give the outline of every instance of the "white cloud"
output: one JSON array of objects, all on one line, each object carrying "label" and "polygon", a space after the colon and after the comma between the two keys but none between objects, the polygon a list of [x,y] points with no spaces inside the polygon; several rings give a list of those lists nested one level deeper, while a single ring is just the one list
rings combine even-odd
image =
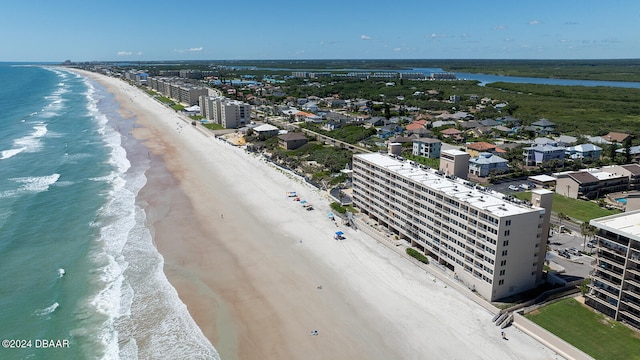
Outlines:
[{"label": "white cloud", "polygon": [[504,41],[507,42],[511,42],[514,40],[511,38],[505,38]]},{"label": "white cloud", "polygon": [[371,37],[366,35],[361,35],[360,39],[361,38],[363,40],[371,40]]},{"label": "white cloud", "polygon": [[428,37],[432,39],[440,38],[444,38],[447,36],[444,34],[439,34],[433,33],[427,36]]},{"label": "white cloud", "polygon": [[196,48],[182,49],[174,49],[174,52],[183,53],[196,52],[200,52],[204,51],[204,48],[202,47],[194,47]]},{"label": "white cloud", "polygon": [[393,51],[396,52],[400,52],[401,50],[401,48],[394,48]]},{"label": "white cloud", "polygon": [[121,51],[117,52],[117,55],[120,56],[129,56],[133,54],[132,52],[128,51]]},{"label": "white cloud", "polygon": [[506,30],[507,28],[506,26],[502,25],[497,25],[492,28],[492,30],[500,31],[502,30]]},{"label": "white cloud", "polygon": [[531,20],[527,23],[530,25],[538,25],[542,23],[538,20]]}]

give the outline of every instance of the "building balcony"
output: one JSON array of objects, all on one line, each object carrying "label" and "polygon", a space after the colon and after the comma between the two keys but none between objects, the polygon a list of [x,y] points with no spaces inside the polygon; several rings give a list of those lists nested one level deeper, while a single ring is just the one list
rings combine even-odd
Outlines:
[{"label": "building balcony", "polygon": [[625,294],[621,300],[621,302],[627,306],[631,307],[638,311],[640,311],[640,301],[638,298],[634,298],[631,296],[636,295],[637,297],[637,294],[630,294],[626,291],[623,291],[624,295]]},{"label": "building balcony", "polygon": [[591,293],[584,295],[587,297],[599,303],[600,304],[605,306],[611,310],[616,311],[617,309],[617,300],[614,299],[598,291],[592,289]]},{"label": "building balcony", "polygon": [[611,253],[613,253],[623,258],[626,258],[627,250],[627,248],[623,246],[605,241],[600,241],[598,245],[598,250],[602,250]]},{"label": "building balcony", "polygon": [[629,311],[619,311],[619,316],[623,316],[627,318],[628,319],[632,320],[632,324],[636,327],[638,327],[638,324],[640,324],[640,315],[637,315]]},{"label": "building balcony", "polygon": [[602,248],[598,248],[595,254],[596,259],[601,260],[600,262],[610,263],[621,268],[624,268],[625,261],[624,257],[623,257],[616,253],[611,251],[605,251],[604,252]]},{"label": "building balcony", "polygon": [[606,293],[612,297],[617,298],[619,297],[620,293],[620,289],[618,288],[607,285],[601,284],[596,284],[598,283],[590,285],[592,288]]},{"label": "building balcony", "polygon": [[595,272],[593,275],[593,279],[596,280],[601,281],[606,284],[611,286],[618,287],[622,285],[622,278],[619,278],[613,277],[608,274],[601,272]]},{"label": "building balcony", "polygon": [[598,266],[597,270],[612,277],[622,280],[623,276],[623,272],[622,271],[617,269],[618,268],[612,268],[611,266],[605,267],[605,264],[600,263]]},{"label": "building balcony", "polygon": [[638,268],[628,267],[627,270],[627,272],[632,274],[633,275],[638,279],[640,279],[640,270],[636,269]]}]

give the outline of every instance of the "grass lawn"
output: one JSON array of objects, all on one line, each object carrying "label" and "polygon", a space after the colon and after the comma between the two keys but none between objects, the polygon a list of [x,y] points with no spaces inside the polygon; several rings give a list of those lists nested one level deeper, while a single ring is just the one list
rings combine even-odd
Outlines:
[{"label": "grass lawn", "polygon": [[528,319],[551,332],[597,360],[640,360],[640,335],[627,327],[607,318],[603,315],[595,312],[572,298],[546,306],[527,315]]},{"label": "grass lawn", "polygon": [[[592,219],[617,214],[621,212],[617,210],[609,210],[602,208],[595,203],[594,202],[574,199],[554,193],[552,208],[552,212],[557,213],[563,213],[572,218],[585,222],[587,222]],[[512,195],[518,198],[529,201],[531,198],[531,192],[519,192]]]}]

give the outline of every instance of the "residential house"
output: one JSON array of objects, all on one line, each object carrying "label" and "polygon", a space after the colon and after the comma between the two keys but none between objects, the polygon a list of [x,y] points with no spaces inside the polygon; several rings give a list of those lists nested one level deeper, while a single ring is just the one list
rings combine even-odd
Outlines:
[{"label": "residential house", "polygon": [[609,132],[608,134],[603,136],[603,138],[607,141],[611,142],[615,142],[619,144],[623,143],[627,138],[631,137],[631,135],[626,133],[614,132]]},{"label": "residential house", "polygon": [[533,123],[532,122],[532,126],[537,129],[537,133],[540,134],[550,134],[555,132],[556,130],[556,125],[549,120],[545,118],[543,118]]},{"label": "residential house", "polygon": [[293,114],[294,118],[294,121],[299,122],[304,122],[309,117],[314,116],[314,114],[312,113],[301,111],[299,111]]},{"label": "residential house", "polygon": [[497,174],[504,173],[509,171],[508,164],[508,160],[491,153],[484,152],[475,157],[472,157],[469,161],[469,172],[474,175],[481,177],[486,177],[492,174]]},{"label": "residential house", "polygon": [[484,119],[486,120],[481,120],[479,123],[483,126],[487,126],[492,127],[500,125],[501,123],[495,120],[491,119]]},{"label": "residential house", "polygon": [[407,133],[411,135],[415,135],[421,138],[429,137],[433,136],[432,135],[431,131],[427,130],[427,128],[425,127],[418,127],[418,128],[408,131],[410,130],[406,129]]},{"label": "residential house", "polygon": [[287,150],[294,150],[304,145],[308,142],[307,138],[305,137],[303,133],[289,132],[290,133],[283,134],[278,136],[278,142],[279,146]]},{"label": "residential house", "polygon": [[469,153],[471,157],[478,157],[480,153],[492,153],[496,150],[496,145],[485,142],[474,142],[466,145],[466,152],[468,152]]},{"label": "residential house", "polygon": [[303,110],[314,113],[318,112],[319,108],[317,103],[312,101],[307,101],[309,102],[304,103],[301,107]]},{"label": "residential house", "polygon": [[379,129],[378,130],[377,136],[380,138],[386,139],[387,138],[393,136],[402,132],[403,128],[397,125],[393,124],[389,124],[384,126]]},{"label": "residential house", "polygon": [[576,137],[565,135],[561,135],[559,136],[554,138],[554,139],[559,146],[564,146],[566,147],[574,145],[578,140]]},{"label": "residential house", "polygon": [[429,158],[439,158],[442,144],[440,140],[432,138],[422,138],[418,139],[413,139],[413,149],[412,154],[415,156],[421,156]]},{"label": "residential house", "polygon": [[474,120],[466,120],[468,121],[463,121],[459,122],[460,127],[465,130],[478,128],[482,126],[483,125],[479,122]]},{"label": "residential house", "polygon": [[280,129],[278,127],[268,124],[263,124],[253,128],[253,131],[260,137],[262,137],[266,138],[274,136],[278,134]]},{"label": "residential house", "polygon": [[559,194],[576,199],[583,199],[592,200],[609,193],[627,190],[629,183],[629,177],[621,174],[617,174],[603,171],[600,169],[586,169],[581,171],[557,173],[553,175],[557,178],[555,191]]},{"label": "residential house", "polygon": [[592,144],[581,144],[576,146],[566,147],[565,152],[566,156],[571,159],[578,159],[582,160],[586,162],[592,161],[600,158],[602,150],[602,148],[596,145]]},{"label": "residential house", "polygon": [[383,117],[373,117],[369,119],[364,121],[364,126],[365,128],[369,128],[383,126],[387,124],[387,119]]},{"label": "residential house", "polygon": [[565,147],[559,147],[546,144],[548,145],[534,145],[530,147],[523,148],[524,162],[526,166],[538,166],[545,162],[555,160],[562,162],[565,156]]},{"label": "residential house", "polygon": [[[640,161],[640,146],[633,146],[629,148],[629,153],[631,157],[631,161],[636,163]],[[627,148],[621,148],[616,150],[616,153],[623,155],[625,155],[626,149]]]},{"label": "residential house", "polygon": [[438,120],[430,123],[430,125],[428,125],[428,128],[439,128],[445,126],[451,125],[455,125],[457,123],[453,121],[446,121]]},{"label": "residential house", "polygon": [[463,139],[462,135],[462,131],[459,130],[454,128],[449,128],[441,131],[441,135],[445,138],[453,140],[457,142],[462,141]]}]

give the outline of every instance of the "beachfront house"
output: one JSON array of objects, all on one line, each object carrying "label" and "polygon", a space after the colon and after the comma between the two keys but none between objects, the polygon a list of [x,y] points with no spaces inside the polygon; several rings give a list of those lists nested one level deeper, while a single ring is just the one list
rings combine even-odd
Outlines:
[{"label": "beachfront house", "polygon": [[278,142],[279,146],[287,150],[293,150],[297,149],[306,144],[307,144],[308,140],[303,133],[289,132],[290,133],[283,134],[278,136]]}]

